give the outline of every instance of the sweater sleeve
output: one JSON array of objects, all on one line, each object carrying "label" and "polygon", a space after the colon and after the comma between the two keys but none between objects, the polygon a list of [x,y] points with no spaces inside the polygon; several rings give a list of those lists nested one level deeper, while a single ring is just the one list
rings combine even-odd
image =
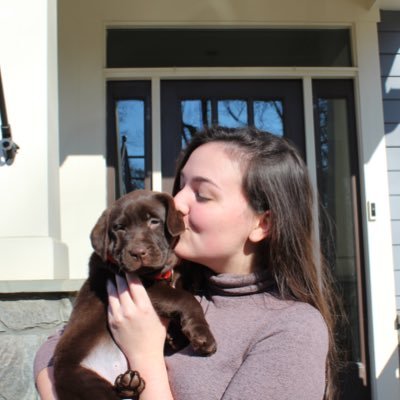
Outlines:
[{"label": "sweater sleeve", "polygon": [[261,339],[253,345],[245,357],[241,366],[233,377],[221,400],[247,399],[278,400],[294,399],[301,400],[320,400],[324,397],[326,359],[328,348],[328,334],[326,325],[318,311],[307,305],[302,305],[306,307],[297,313],[286,316],[286,321],[281,322],[278,328],[270,335]]},{"label": "sweater sleeve", "polygon": [[46,367],[52,366],[54,350],[62,334],[63,329],[61,329],[47,339],[41,346],[38,350],[35,356],[34,361],[33,369],[34,379],[36,383],[38,374]]}]

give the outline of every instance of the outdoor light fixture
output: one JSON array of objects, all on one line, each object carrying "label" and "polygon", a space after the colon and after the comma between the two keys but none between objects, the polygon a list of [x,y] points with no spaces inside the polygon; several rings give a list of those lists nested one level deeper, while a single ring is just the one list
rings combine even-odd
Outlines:
[{"label": "outdoor light fixture", "polygon": [[0,69],[0,112],[1,126],[2,138],[0,141],[0,166],[7,165],[11,165],[13,162],[17,152],[19,148],[17,144],[13,142],[11,132],[11,128],[8,122],[2,82],[1,73]]}]

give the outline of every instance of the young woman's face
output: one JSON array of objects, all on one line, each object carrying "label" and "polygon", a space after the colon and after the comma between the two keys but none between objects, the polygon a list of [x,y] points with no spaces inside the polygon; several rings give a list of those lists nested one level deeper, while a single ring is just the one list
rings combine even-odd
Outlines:
[{"label": "young woman's face", "polygon": [[265,237],[265,229],[261,233],[260,222],[261,217],[251,209],[242,191],[242,172],[237,161],[227,154],[223,143],[215,142],[202,145],[192,153],[181,172],[180,183],[180,190],[175,197],[175,203],[178,210],[183,213],[186,229],[179,240],[175,250],[179,257],[205,265],[218,273],[229,273],[244,274],[252,271],[256,244]]}]

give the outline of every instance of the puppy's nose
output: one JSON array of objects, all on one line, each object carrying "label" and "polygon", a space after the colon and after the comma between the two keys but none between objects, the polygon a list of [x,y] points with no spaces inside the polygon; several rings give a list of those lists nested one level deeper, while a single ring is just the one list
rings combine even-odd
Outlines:
[{"label": "puppy's nose", "polygon": [[144,248],[138,248],[140,249],[136,249],[129,251],[130,256],[136,260],[139,260],[146,256],[147,252],[148,251]]}]

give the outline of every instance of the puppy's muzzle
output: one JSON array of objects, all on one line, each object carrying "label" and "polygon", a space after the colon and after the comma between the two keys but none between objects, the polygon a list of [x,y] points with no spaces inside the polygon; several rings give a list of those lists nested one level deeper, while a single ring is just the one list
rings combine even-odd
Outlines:
[{"label": "puppy's muzzle", "polygon": [[130,256],[131,256],[134,263],[139,262],[142,264],[145,259],[148,258],[148,249],[144,248],[136,248],[138,249],[130,250],[128,252]]}]

